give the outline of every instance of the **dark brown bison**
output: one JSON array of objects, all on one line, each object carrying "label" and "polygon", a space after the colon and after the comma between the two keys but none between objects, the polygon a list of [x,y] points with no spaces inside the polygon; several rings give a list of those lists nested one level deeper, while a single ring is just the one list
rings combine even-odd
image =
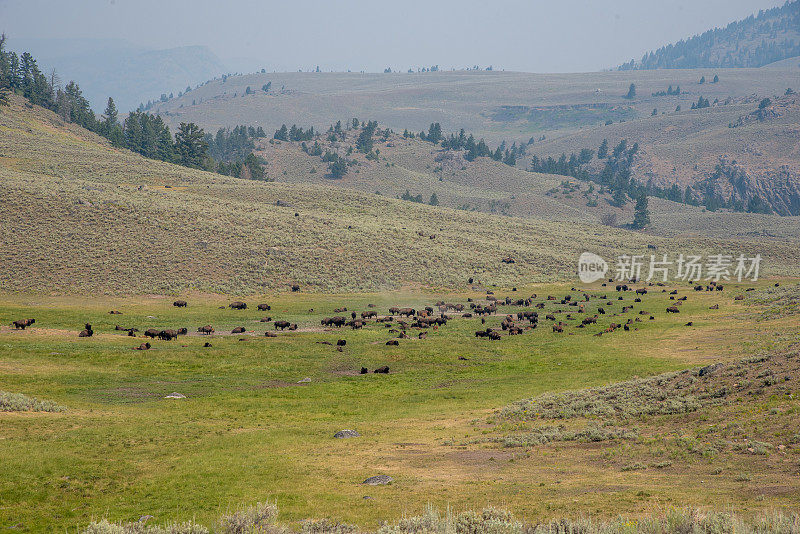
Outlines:
[{"label": "dark brown bison", "polygon": [[362,329],[365,324],[366,323],[362,320],[355,319],[346,323],[346,325],[351,327],[353,329]]},{"label": "dark brown bison", "polygon": [[336,345],[340,347],[346,346],[346,342],[347,343],[345,339],[338,339]]},{"label": "dark brown bison", "polygon": [[324,318],[320,321],[322,326],[327,326],[342,327],[347,323],[346,318],[342,316],[333,316],[335,317]]},{"label": "dark brown bison", "polygon": [[564,326],[562,322],[560,322],[557,324],[552,325],[552,329],[554,333],[563,333],[563,326]]},{"label": "dark brown bison", "polygon": [[296,284],[294,284],[291,286],[291,290],[294,292],[298,292],[300,290],[300,286]]},{"label": "dark brown bison", "polygon": [[188,335],[188,328],[184,327],[178,329],[177,332],[180,335]]},{"label": "dark brown bison", "polygon": [[234,334],[238,334],[243,333],[246,331],[244,327],[235,327],[232,331],[231,333]]},{"label": "dark brown bison", "polygon": [[247,304],[243,302],[239,301],[236,301],[229,304],[229,308],[237,310],[242,310],[247,309]]},{"label": "dark brown bison", "polygon": [[372,318],[376,318],[377,316],[377,312],[375,311],[365,311],[360,314],[362,318],[363,319]]},{"label": "dark brown bison", "polygon": [[154,339],[158,336],[159,331],[151,328],[152,329],[148,329],[144,332],[144,336],[149,338]]},{"label": "dark brown bison", "polygon": [[416,314],[416,311],[412,308],[400,308],[397,313],[402,317],[404,316],[406,317],[410,317]]},{"label": "dark brown bison", "polygon": [[112,310],[108,312],[108,313],[112,315],[120,315],[123,313],[121,312],[116,310]]},{"label": "dark brown bison", "polygon": [[135,347],[135,350],[148,350],[152,347],[151,346],[149,342],[146,342],[137,347]]},{"label": "dark brown bison", "polygon": [[83,330],[79,333],[79,337],[92,337],[93,335],[92,325],[86,322],[85,326],[84,330]]},{"label": "dark brown bison", "polygon": [[173,339],[176,339],[178,335],[177,331],[169,329],[170,330],[162,330],[158,333],[158,337],[160,340],[169,341]]},{"label": "dark brown bison", "polygon": [[35,323],[35,319],[20,319],[22,320],[17,320],[12,322],[12,324],[15,328],[16,329],[21,329],[23,330],[29,326]]},{"label": "dark brown bison", "polygon": [[265,333],[265,337],[277,337],[277,333],[276,335],[275,333],[270,331],[266,331]]},{"label": "dark brown bison", "polygon": [[257,304],[257,309],[260,311],[267,311],[271,310],[271,306],[268,304],[261,303],[263,304]]},{"label": "dark brown bison", "polygon": [[284,320],[274,321],[274,326],[276,330],[280,328],[282,330],[283,330],[290,327],[291,323],[287,321]]},{"label": "dark brown bison", "polygon": [[396,340],[390,340],[385,343],[388,346],[395,346],[399,345],[399,342]]},{"label": "dark brown bison", "polygon": [[210,325],[205,325],[207,326],[202,326],[197,329],[198,332],[204,335],[209,335],[213,333],[214,332],[214,328]]},{"label": "dark brown bison", "polygon": [[[383,366],[374,370],[374,373],[381,374],[388,374],[389,372],[389,367],[387,366]],[[397,344],[396,340],[393,344]]]},{"label": "dark brown bison", "polygon": [[183,300],[177,300],[173,302],[173,306],[176,307],[187,307],[188,305],[187,301]]},{"label": "dark brown bison", "polygon": [[680,311],[678,307],[676,306],[669,306],[671,307],[667,307],[666,310],[669,313],[679,313]]}]

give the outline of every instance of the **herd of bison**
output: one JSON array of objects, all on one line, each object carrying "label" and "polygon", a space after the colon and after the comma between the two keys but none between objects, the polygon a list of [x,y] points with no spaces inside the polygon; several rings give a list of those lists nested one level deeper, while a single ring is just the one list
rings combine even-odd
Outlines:
[{"label": "herd of bison", "polygon": [[[500,340],[505,335],[520,335],[538,327],[541,312],[555,334],[562,334],[570,328],[596,327],[595,337],[610,334],[620,329],[626,331],[637,328],[638,322],[655,320],[655,315],[640,307],[643,295],[656,292],[665,294],[666,313],[680,314],[682,304],[688,299],[688,295],[678,296],[678,289],[668,289],[661,283],[636,284],[635,280],[628,284],[609,285],[603,282],[601,291],[590,291],[573,288],[564,297],[531,295],[527,298],[497,297],[490,289],[483,299],[468,298],[465,303],[437,302],[433,305],[418,309],[407,307],[389,307],[387,315],[378,314],[374,304],[367,304],[368,310],[358,313],[341,306],[333,311],[338,315],[323,318],[320,325],[326,329],[361,329],[370,325],[383,325],[393,337],[384,344],[396,347],[401,339],[410,339],[410,333],[416,331],[416,338],[426,339],[428,329],[437,330],[453,319],[480,319],[481,328],[475,332],[475,337],[490,340]],[[141,335],[152,340],[170,341],[189,334],[189,328],[169,329],[148,328]],[[264,323],[272,323],[274,329],[265,331],[265,337],[277,337],[276,330],[298,331],[298,324],[265,316],[259,320]],[[712,281],[706,285],[694,285],[693,291],[723,291],[724,285]],[[15,320],[11,323],[14,328],[23,330],[35,323],[35,318]],[[211,324],[196,328],[197,334],[209,336],[217,333]],[[125,331],[129,337],[136,337],[140,330],[116,325],[114,330]],[[247,302],[235,301],[227,306],[233,310],[248,310]],[[79,333],[79,337],[93,337],[92,325],[87,323]],[[498,328],[486,326],[487,318],[503,316]],[[601,314],[613,318],[606,326],[598,325]],[[175,300],[173,306],[185,309],[189,304],[184,300]],[[259,304],[255,307],[261,312],[268,312],[272,307],[268,304]],[[244,334],[246,329],[240,326],[231,330],[230,334]],[[346,344],[346,340],[340,338],[335,345],[340,352]],[[147,350],[151,348],[150,342],[146,341],[134,349]],[[386,366],[373,370],[377,373],[389,373]],[[109,314],[122,315],[120,311],[112,310]],[[744,299],[740,293],[734,300]],[[361,374],[368,372],[366,368],[361,368]],[[710,307],[718,310],[719,304]],[[204,347],[211,347],[207,341]]]}]

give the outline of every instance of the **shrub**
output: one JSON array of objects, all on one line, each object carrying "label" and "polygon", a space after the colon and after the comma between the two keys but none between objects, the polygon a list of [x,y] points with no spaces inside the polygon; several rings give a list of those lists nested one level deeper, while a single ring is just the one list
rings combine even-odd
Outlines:
[{"label": "shrub", "polygon": [[29,397],[23,394],[0,391],[0,412],[4,411],[7,412],[30,411],[58,412],[65,411],[65,408],[51,401],[44,401]]}]

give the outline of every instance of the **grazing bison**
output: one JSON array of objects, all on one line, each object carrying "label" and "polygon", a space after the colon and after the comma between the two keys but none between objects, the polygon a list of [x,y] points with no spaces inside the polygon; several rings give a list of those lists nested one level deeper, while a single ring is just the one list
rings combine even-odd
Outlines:
[{"label": "grazing bison", "polygon": [[15,328],[16,329],[20,329],[24,330],[27,327],[35,323],[35,319],[20,319],[22,320],[17,320],[12,322],[12,324]]},{"label": "grazing bison", "polygon": [[246,331],[244,327],[235,327],[232,331],[231,333],[234,334],[238,334],[243,333]]},{"label": "grazing bison", "polygon": [[398,307],[392,307],[388,309],[390,315],[397,315],[399,312],[400,308]]},{"label": "grazing bison", "polygon": [[210,325],[205,325],[207,326],[203,326],[199,327],[197,331],[204,335],[209,335],[213,333],[214,332],[214,328]]},{"label": "grazing bison", "polygon": [[355,319],[346,323],[347,326],[351,326],[352,329],[362,329],[365,324],[366,323],[362,320]]},{"label": "grazing bison", "polygon": [[338,339],[336,345],[340,347],[346,346],[346,342],[347,343],[345,339]]},{"label": "grazing bison", "polygon": [[83,330],[79,333],[79,337],[92,337],[93,335],[92,325],[86,322],[85,326],[84,330]]},{"label": "grazing bison", "polygon": [[346,318],[342,316],[333,316],[335,317],[324,318],[320,321],[322,326],[326,326],[343,327],[346,323]]},{"label": "grazing bison", "polygon": [[334,313],[342,313],[348,311],[346,307],[339,307],[341,308],[336,308],[334,309]]},{"label": "grazing bison", "polygon": [[368,374],[369,371],[368,370],[366,367],[361,367],[360,372],[360,374]]},{"label": "grazing bison", "polygon": [[282,320],[278,321],[275,321],[274,324],[276,330],[280,328],[282,330],[283,330],[290,327],[292,325],[288,321]]},{"label": "grazing bison", "polygon": [[267,323],[272,321],[272,318],[270,317],[262,317],[260,320],[260,322],[265,322]]},{"label": "grazing bison", "polygon": [[148,329],[144,332],[144,336],[149,338],[154,339],[158,336],[159,331],[151,328],[152,329]]},{"label": "grazing bison", "polygon": [[174,330],[163,330],[158,333],[158,337],[160,340],[169,341],[173,339],[176,339],[178,335],[176,331]]},{"label": "grazing bison", "polygon": [[406,317],[410,317],[416,314],[416,311],[412,308],[400,308],[397,313],[402,317],[404,316]]},{"label": "grazing bison", "polygon": [[679,313],[680,311],[678,307],[676,306],[669,306],[671,307],[667,307],[666,310],[669,313]]},{"label": "grazing bison", "polygon": [[365,311],[360,314],[362,318],[362,319],[373,318],[377,318],[377,312],[375,311]]},{"label": "grazing bison", "polygon": [[640,295],[644,295],[648,292],[646,288],[638,288],[640,289],[636,289],[635,293]]},{"label": "grazing bison", "polygon": [[184,327],[183,328],[179,328],[177,332],[180,335],[188,335],[188,328]]},{"label": "grazing bison", "polygon": [[257,305],[257,309],[260,311],[267,311],[271,310],[271,306],[268,304],[263,304],[263,303]]},{"label": "grazing bison", "polygon": [[187,301],[183,300],[177,300],[173,302],[173,306],[176,307],[187,307],[188,305]]},{"label": "grazing bison", "polygon": [[229,304],[229,308],[237,310],[242,310],[247,309],[247,304],[243,302],[239,301],[236,301]]},{"label": "grazing bison", "polygon": [[501,262],[507,264],[512,264],[516,263],[514,258],[510,257],[505,257],[501,259]]},{"label": "grazing bison", "polygon": [[552,325],[552,329],[554,333],[563,333],[564,330],[563,329],[564,326],[562,322],[560,322],[557,324]]}]

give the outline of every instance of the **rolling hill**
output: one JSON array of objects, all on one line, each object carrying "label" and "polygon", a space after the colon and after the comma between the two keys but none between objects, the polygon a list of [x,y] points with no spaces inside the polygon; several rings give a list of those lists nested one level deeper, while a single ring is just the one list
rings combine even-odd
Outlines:
[{"label": "rolling hill", "polygon": [[[293,282],[310,291],[369,290],[404,287],[461,287],[469,276],[484,284],[515,285],[521,281],[571,279],[577,254],[590,249],[606,257],[647,250],[647,243],[668,250],[762,253],[769,274],[796,273],[799,256],[796,238],[754,239],[664,238],[584,223],[515,218],[417,204],[322,184],[267,183],[225,177],[148,160],[129,152],[113,149],[103,140],[78,127],[62,123],[58,116],[11,96],[11,105],[0,113],[0,172],[2,203],[0,239],[0,288],[5,291],[60,293],[167,293],[187,289],[223,293],[259,293],[285,289]],[[500,261],[509,255],[517,261],[509,265]]]},{"label": "rolling hill", "polygon": [[54,68],[64,83],[72,79],[79,83],[85,95],[97,112],[101,112],[105,108],[108,97],[113,97],[119,109],[125,111],[136,109],[143,102],[153,99],[159,99],[160,94],[183,91],[186,87],[227,72],[228,67],[212,52],[205,46],[186,46],[167,49],[151,49],[139,46],[120,39],[10,39],[11,48],[20,52],[28,51],[38,58],[40,68],[47,73]]},{"label": "rolling hill", "polygon": [[790,58],[800,56],[800,1],[788,1],[782,6],[760,12],[743,20],[731,23],[724,28],[716,28],[677,43],[668,45],[644,55],[640,61],[633,61],[621,66],[619,70],[644,69],[665,69],[711,67],[759,67]]}]

